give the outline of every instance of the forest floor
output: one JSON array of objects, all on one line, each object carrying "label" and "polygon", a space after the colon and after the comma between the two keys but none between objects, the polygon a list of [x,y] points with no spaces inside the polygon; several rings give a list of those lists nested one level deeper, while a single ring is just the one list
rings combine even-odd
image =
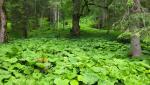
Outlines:
[{"label": "forest floor", "polygon": [[53,30],[43,29],[41,30],[37,30],[32,32],[29,39],[15,40],[11,41],[6,44],[0,45],[0,85],[54,85],[52,84],[61,85],[115,85],[150,85],[150,59],[147,57],[150,57],[148,46],[144,46],[147,47],[142,49],[148,53],[143,55],[145,58],[139,58],[133,59],[128,56],[129,48],[129,44],[124,44],[117,41],[116,40],[117,33],[111,31],[108,36],[107,31],[105,31],[94,29],[85,29],[87,30],[82,29],[81,33],[81,37],[75,38],[69,37],[69,30],[65,29],[59,29]]}]

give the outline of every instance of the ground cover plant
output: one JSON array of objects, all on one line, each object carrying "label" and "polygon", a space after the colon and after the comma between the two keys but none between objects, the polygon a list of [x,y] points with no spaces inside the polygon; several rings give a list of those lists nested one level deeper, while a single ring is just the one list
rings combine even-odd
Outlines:
[{"label": "ground cover plant", "polygon": [[[100,37],[102,32],[95,30],[95,32],[92,28],[91,34],[95,36],[89,38],[83,37],[74,39],[67,37],[63,37],[39,38],[33,37],[29,39],[20,40],[16,40],[11,42],[7,44],[0,45],[0,78],[1,84],[8,85],[46,85],[54,85],[52,84],[61,85],[115,85],[132,85],[136,84],[141,85],[150,85],[149,77],[150,79],[150,66],[149,59],[145,58],[137,59],[132,59],[128,58],[128,53],[129,45],[120,43],[106,36],[104,37]],[[91,33],[85,32],[88,30],[83,30],[83,36],[89,34]],[[51,33],[50,37],[55,34]],[[94,31],[95,33],[97,35],[94,35]],[[32,33],[35,35],[37,34]]]}]

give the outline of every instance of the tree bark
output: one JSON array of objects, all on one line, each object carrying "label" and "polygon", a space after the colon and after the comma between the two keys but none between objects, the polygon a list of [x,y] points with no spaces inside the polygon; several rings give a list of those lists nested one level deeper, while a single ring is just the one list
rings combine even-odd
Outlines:
[{"label": "tree bark", "polygon": [[73,12],[72,21],[72,25],[71,34],[74,36],[79,36],[80,34],[80,24],[79,26],[80,18],[80,0],[72,0],[73,4]]},{"label": "tree bark", "polygon": [[[137,57],[141,55],[142,53],[140,41],[140,37],[135,33],[134,34],[135,30],[134,32],[135,28],[134,27],[132,31],[132,27],[131,29],[131,34],[132,32],[131,39],[131,52],[133,57]],[[132,0],[134,1],[134,5],[132,9],[131,8],[132,13],[141,13],[142,11],[140,3],[140,0]],[[137,26],[138,26],[138,25],[137,24]]]},{"label": "tree bark", "polygon": [[101,8],[102,14],[101,16],[100,14],[99,21],[98,26],[99,24],[98,28],[103,28],[107,26],[107,22],[108,14],[108,9],[106,8]]},{"label": "tree bark", "polygon": [[131,42],[132,56],[135,57],[140,56],[142,52],[141,51],[140,39],[136,34],[132,34],[131,38]]},{"label": "tree bark", "polygon": [[6,17],[4,8],[3,4],[4,6],[4,0],[0,0],[0,43],[2,43],[6,41]]},{"label": "tree bark", "polygon": [[50,21],[53,25],[55,29],[59,27],[58,26],[60,16],[60,12],[59,8],[57,4],[52,4],[50,10],[49,19]]},{"label": "tree bark", "polygon": [[24,0],[24,17],[23,15],[24,19],[24,23],[23,34],[24,38],[27,38],[28,36],[28,29],[29,31],[28,26],[28,16],[29,18],[28,14],[29,16],[28,10],[29,12],[28,5],[28,1],[26,0]]},{"label": "tree bark", "polygon": [[[109,19],[108,21],[109,17],[109,7],[113,2],[113,0],[101,0],[99,7],[100,7],[101,14],[99,15],[98,26],[96,27],[101,28],[105,28],[109,26]],[[109,32],[110,28],[109,30],[108,28],[108,34]]]}]

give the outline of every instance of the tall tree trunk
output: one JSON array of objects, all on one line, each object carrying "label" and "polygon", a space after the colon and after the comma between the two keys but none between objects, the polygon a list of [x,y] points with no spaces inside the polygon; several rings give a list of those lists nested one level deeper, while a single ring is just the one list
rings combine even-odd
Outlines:
[{"label": "tall tree trunk", "polygon": [[99,19],[98,26],[99,24],[98,28],[103,28],[107,26],[107,22],[108,14],[108,8],[101,8],[102,13],[99,17]]},{"label": "tall tree trunk", "polygon": [[49,9],[49,21],[51,22],[55,29],[56,31],[56,28],[59,28],[58,24],[59,24],[60,17],[60,13],[59,6],[58,4],[51,4],[51,7]]},{"label": "tall tree trunk", "polygon": [[140,39],[136,34],[132,34],[131,38],[131,42],[132,56],[135,57],[140,56],[142,52],[141,51]]},{"label": "tall tree trunk", "polygon": [[[98,20],[98,26],[97,26],[98,28],[104,28],[104,27],[108,27],[109,24],[108,24],[109,23],[108,18],[109,18],[109,6],[113,3],[113,0],[103,0],[100,2],[100,5],[101,7],[100,8],[101,13],[99,17],[99,20]],[[108,29],[109,30],[109,29]],[[108,32],[109,32],[109,31]]]},{"label": "tall tree trunk", "polygon": [[59,25],[60,15],[58,4],[57,6],[57,29],[59,29]]},{"label": "tall tree trunk", "polygon": [[32,29],[37,29],[39,26],[38,19],[37,6],[37,0],[35,0],[34,3],[35,3],[35,7],[33,8],[35,8],[34,17],[35,21],[34,22],[34,28]]},{"label": "tall tree trunk", "polygon": [[[132,55],[133,57],[137,57],[141,55],[142,54],[140,41],[140,37],[135,33],[134,32],[135,29],[133,28],[134,29],[130,32],[132,32],[131,39],[131,49]],[[140,0],[132,0],[134,1],[134,5],[132,9],[131,8],[132,12],[133,13],[141,13],[142,11],[140,3]],[[137,26],[138,26],[138,25],[137,24]]]},{"label": "tall tree trunk", "polygon": [[24,21],[23,20],[24,24],[23,33],[24,38],[27,38],[28,36],[28,16],[29,18],[28,14],[29,16],[28,10],[29,12],[28,5],[28,0],[24,0],[24,17],[23,15]]},{"label": "tall tree trunk", "polygon": [[65,15],[63,7],[64,7],[63,0],[61,0],[61,7],[62,5],[61,14],[63,26],[63,31],[65,27]]},{"label": "tall tree trunk", "polygon": [[57,6],[54,5],[53,9],[52,13],[53,11],[53,17],[52,15],[53,21],[53,25],[54,23],[55,28],[57,28],[56,24],[57,26],[57,14],[58,16],[57,10]]},{"label": "tall tree trunk", "polygon": [[74,36],[79,36],[80,34],[80,24],[79,26],[80,18],[80,5],[81,1],[80,3],[81,0],[72,0],[73,4],[73,12],[72,21],[72,25],[71,34]]},{"label": "tall tree trunk", "polygon": [[4,3],[4,0],[0,0],[0,43],[2,43],[6,41],[6,17],[4,9],[4,5],[3,7]]}]

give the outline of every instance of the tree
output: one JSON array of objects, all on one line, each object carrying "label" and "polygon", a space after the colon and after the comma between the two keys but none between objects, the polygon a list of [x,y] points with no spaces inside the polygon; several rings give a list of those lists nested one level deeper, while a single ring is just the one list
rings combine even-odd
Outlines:
[{"label": "tree", "polygon": [[81,6],[80,8],[81,0],[72,0],[73,6],[73,10],[72,21],[72,25],[71,34],[74,36],[79,36],[80,34],[80,24],[79,26],[80,18],[80,10]]},{"label": "tree", "polygon": [[49,0],[43,0],[45,1],[41,0],[6,0],[6,8],[8,9],[6,9],[9,21],[9,23],[10,21],[12,25],[11,27],[12,29],[10,31],[10,35],[14,37],[22,38],[26,38],[27,37],[29,33],[28,33],[30,29],[34,29],[39,28],[39,18],[41,18],[48,17],[49,15],[48,8],[49,4]]},{"label": "tree", "polygon": [[23,19],[24,17],[23,21],[24,19],[24,25],[23,32],[24,30],[23,35],[26,39],[28,36],[28,30],[29,30],[28,26],[28,22],[29,12],[28,14],[29,7],[28,9],[29,5],[28,7],[28,1],[26,0],[24,0],[24,11],[25,9],[24,14]]},{"label": "tree", "polygon": [[52,24],[53,24],[55,28],[59,28],[59,24],[60,14],[60,5],[58,4],[61,4],[61,1],[52,1],[54,0],[50,1],[50,5],[49,10],[50,10],[49,15],[49,20],[51,23]]},{"label": "tree", "polygon": [[100,16],[99,15],[99,19],[98,28],[103,28],[109,25],[106,23],[108,23],[109,11],[109,6],[112,4],[113,0],[101,0],[100,5],[100,11],[102,12]]},{"label": "tree", "polygon": [[[26,28],[27,26],[27,22],[26,15],[27,17],[26,13],[27,14],[26,12],[27,8],[26,10],[27,1],[25,0],[19,0],[13,1],[15,0],[9,0],[9,2],[8,0],[6,4],[7,8],[7,12],[9,20],[10,21],[12,25],[12,30],[11,28],[10,34],[15,37],[24,38],[27,36]],[[28,11],[30,12],[29,8]],[[11,3],[11,5],[8,4]]]},{"label": "tree", "polygon": [[4,0],[0,0],[0,43],[2,43],[6,41],[6,17],[4,9]]},{"label": "tree", "polygon": [[[139,25],[139,24],[137,20],[136,27],[131,28],[130,30],[132,34],[131,37],[131,48],[132,56],[136,56],[136,57],[141,55],[142,53],[140,41],[140,35],[139,37],[138,33],[134,32],[137,30],[135,30]],[[135,14],[137,13],[141,13],[142,11],[141,5],[140,4],[140,0],[133,0],[134,4],[132,8],[131,7],[131,12]]]}]

